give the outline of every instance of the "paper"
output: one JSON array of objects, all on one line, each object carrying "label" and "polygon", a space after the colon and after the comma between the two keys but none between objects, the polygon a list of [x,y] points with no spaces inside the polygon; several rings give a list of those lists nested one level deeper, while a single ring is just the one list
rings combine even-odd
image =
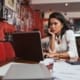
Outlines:
[{"label": "paper", "polygon": [[55,79],[53,80],[80,80],[80,65],[72,65],[67,63],[63,61],[57,61],[59,62],[55,62],[53,67],[53,71],[52,75]]},{"label": "paper", "polygon": [[41,64],[48,65],[52,63],[54,63],[54,59],[52,58],[46,58],[42,61],[40,61]]}]

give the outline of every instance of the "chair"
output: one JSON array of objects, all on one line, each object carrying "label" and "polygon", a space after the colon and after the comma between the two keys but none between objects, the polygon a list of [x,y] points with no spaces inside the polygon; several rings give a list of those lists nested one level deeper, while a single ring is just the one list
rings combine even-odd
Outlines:
[{"label": "chair", "polygon": [[14,60],[15,56],[15,52],[10,42],[5,42],[4,45],[6,53],[5,56],[6,54],[6,59],[7,61]]},{"label": "chair", "polygon": [[4,63],[6,60],[6,56],[5,54],[6,50],[5,52],[4,42],[0,42],[0,64]]},{"label": "chair", "polygon": [[0,65],[1,65],[9,61],[10,61],[14,60],[15,56],[15,52],[10,42],[2,41],[0,41]]},{"label": "chair", "polygon": [[77,49],[79,57],[80,57],[80,37],[76,37],[76,41]]}]

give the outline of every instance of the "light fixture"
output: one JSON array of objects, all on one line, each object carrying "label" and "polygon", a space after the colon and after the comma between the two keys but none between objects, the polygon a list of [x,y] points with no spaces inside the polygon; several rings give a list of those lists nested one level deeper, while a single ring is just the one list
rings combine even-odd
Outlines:
[{"label": "light fixture", "polygon": [[69,4],[67,3],[65,3],[66,8]]}]

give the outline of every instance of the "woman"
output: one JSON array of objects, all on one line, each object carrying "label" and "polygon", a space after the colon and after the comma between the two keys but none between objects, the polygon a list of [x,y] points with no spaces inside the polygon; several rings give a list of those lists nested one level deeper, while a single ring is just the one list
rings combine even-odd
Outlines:
[{"label": "woman", "polygon": [[77,59],[78,58],[78,54],[77,51],[75,38],[73,30],[69,29],[70,26],[69,26],[67,21],[64,16],[60,13],[56,12],[52,13],[49,17],[48,26],[48,32],[50,36],[49,40],[50,38],[49,43],[49,53],[45,54],[49,57],[58,58],[58,59],[63,58],[72,58],[72,59],[76,58]]}]

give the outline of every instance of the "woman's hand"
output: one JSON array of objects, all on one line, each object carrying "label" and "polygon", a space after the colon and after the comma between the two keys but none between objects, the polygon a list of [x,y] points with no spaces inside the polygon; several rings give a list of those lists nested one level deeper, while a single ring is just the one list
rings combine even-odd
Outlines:
[{"label": "woman's hand", "polygon": [[54,53],[45,52],[44,51],[43,56],[50,57],[50,58],[54,57]]},{"label": "woman's hand", "polygon": [[47,53],[46,56],[52,58],[53,58],[57,55],[54,53]]},{"label": "woman's hand", "polygon": [[46,55],[45,53],[46,57],[51,58],[58,59],[56,60],[60,59],[59,56],[59,54],[55,53],[46,53]]},{"label": "woman's hand", "polygon": [[48,30],[48,31],[51,36],[50,35],[49,45],[49,50],[50,48],[49,52],[51,53],[54,53],[55,49],[55,35],[53,31],[52,32],[50,27]]},{"label": "woman's hand", "polygon": [[55,36],[54,31],[53,33],[49,27],[48,32],[50,35],[51,33],[51,36],[55,38]]}]

